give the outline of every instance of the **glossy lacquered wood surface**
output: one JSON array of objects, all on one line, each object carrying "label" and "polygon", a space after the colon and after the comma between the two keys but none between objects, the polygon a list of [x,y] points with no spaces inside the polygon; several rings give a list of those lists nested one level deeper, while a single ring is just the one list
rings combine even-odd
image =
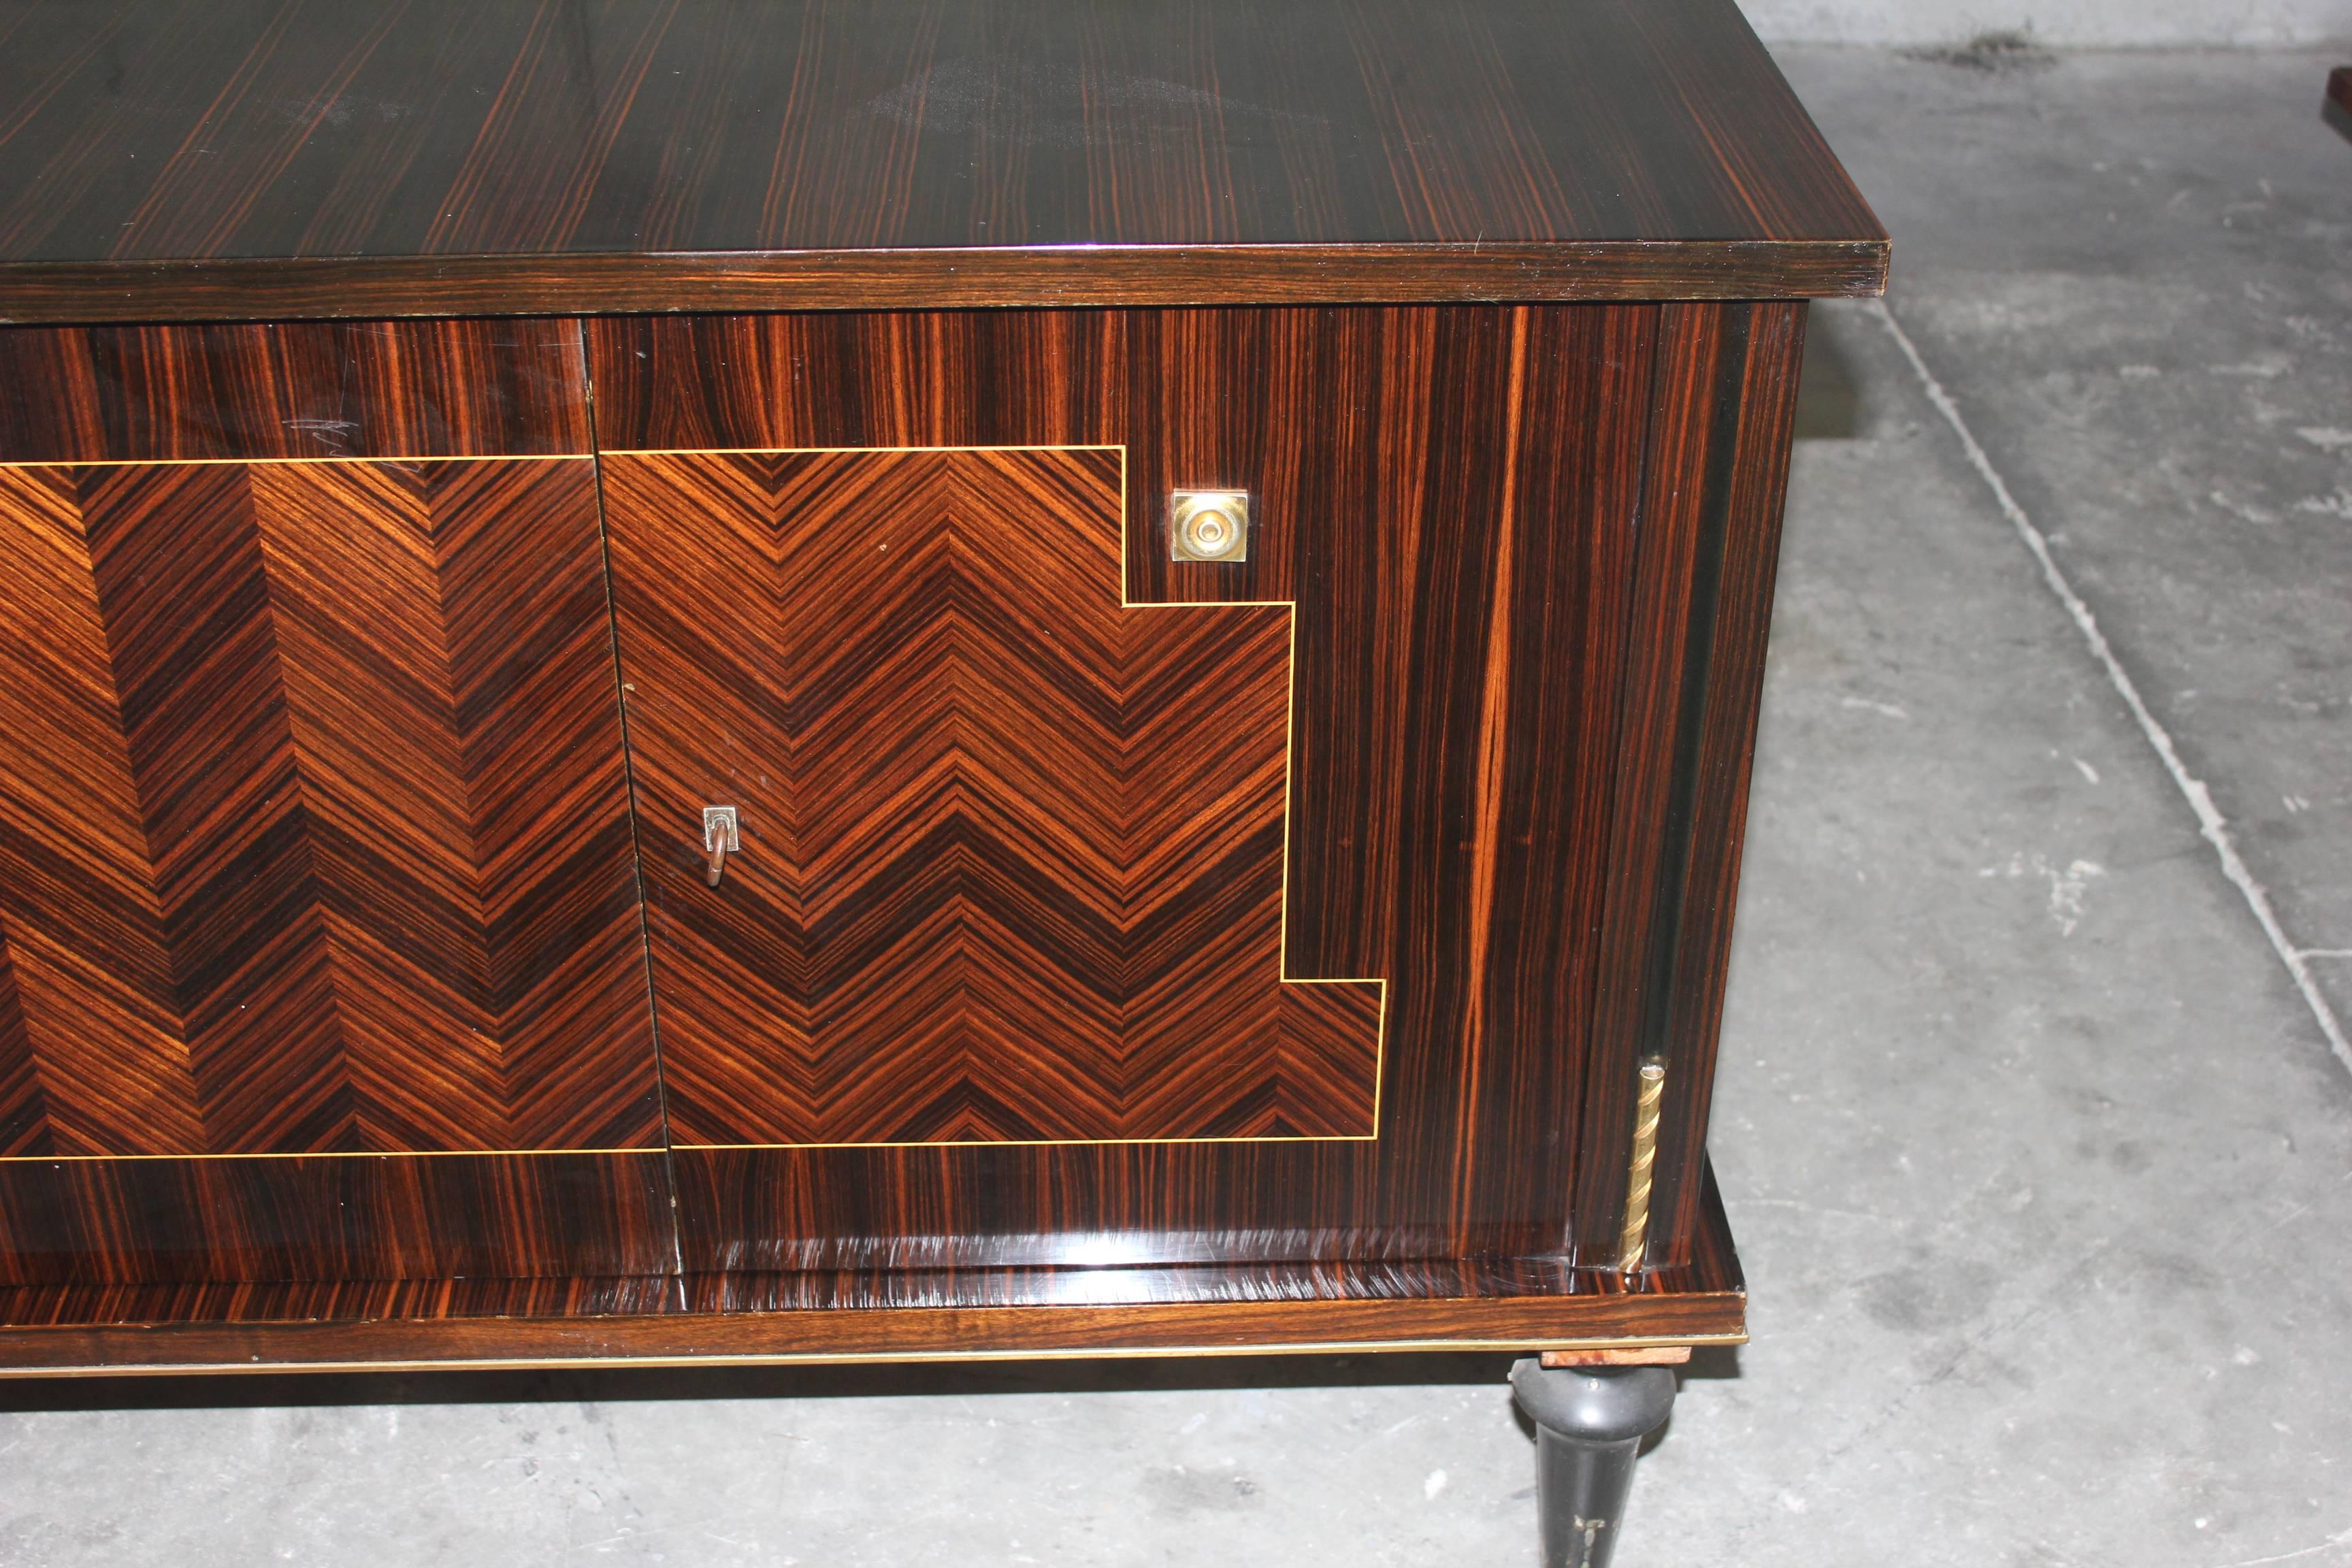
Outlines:
[{"label": "glossy lacquered wood surface", "polygon": [[577,323],[562,321],[513,320],[129,326],[79,330],[0,329],[0,463],[122,463],[349,458],[585,456],[592,452]]},{"label": "glossy lacquered wood surface", "polygon": [[[612,1153],[558,1178],[518,1160],[352,1205],[333,1161],[288,1162],[296,1187],[160,1159],[136,1182],[128,1163],[22,1160],[0,1172],[0,1213],[33,1280],[187,1279],[208,1249],[237,1269],[427,1274],[449,1247],[488,1274],[610,1273],[595,1258],[681,1258],[688,1272],[1553,1258],[1617,1229],[1637,1061],[1659,1054],[1672,1064],[1652,1258],[1676,1267],[1700,1237],[1698,1169],[1802,307],[1682,305],[856,313],[517,322],[108,329],[0,333],[0,350],[68,392],[0,396],[0,448],[34,500],[171,479],[229,498],[129,531],[165,552],[163,594],[246,582],[217,615],[153,621],[254,654],[241,665],[169,658],[138,691],[235,692],[205,670],[260,670],[262,732],[328,731],[316,797],[343,803],[295,837],[367,820],[365,779],[474,800],[480,780],[399,764],[436,731],[397,643],[412,632],[480,649],[559,625],[573,702],[530,709],[619,714],[610,641],[588,675],[603,582],[553,487],[590,443],[580,331],[595,374],[595,445],[621,468],[734,487],[772,546],[879,476],[919,477],[889,507],[848,510],[847,537],[900,526],[944,493],[974,516],[1017,492],[1101,550],[1116,451],[1129,534],[1122,573],[1085,586],[1097,610],[1248,629],[1286,615],[1291,709],[1281,910],[1287,973],[1387,982],[1386,1045],[1372,1142],[1105,1142],[678,1150],[675,1255],[660,1199],[524,1226],[497,1252],[500,1183],[528,1209],[565,1181],[636,1187],[659,1161]],[[447,1099],[428,1080],[498,1054],[480,1039],[399,1073],[371,1120],[299,1115],[300,1096],[248,1095],[248,1120],[291,1151],[433,1145],[420,1115]],[[362,897],[395,863],[402,899],[464,868],[413,812],[351,841],[393,845],[392,860],[313,856],[347,904],[400,909],[399,940],[447,928],[455,902]],[[356,483],[430,539],[520,530],[478,581],[520,604],[530,582],[597,585],[456,642],[451,565],[332,487]],[[99,603],[89,669],[115,681],[140,643],[106,633],[104,581],[85,521],[31,502],[15,580]],[[1258,530],[1244,566],[1171,563],[1155,529],[1176,487],[1250,489]],[[481,1097],[449,1115],[515,1118],[602,1116],[629,1079],[586,1029],[537,1097]],[[696,574],[665,562],[724,510],[700,493],[683,518],[647,505],[620,569],[671,595]],[[666,758],[677,797],[647,847],[675,879],[698,864],[691,768],[713,753],[683,744]],[[1013,605],[1022,574],[965,569],[892,624],[929,625],[983,589]],[[728,671],[725,604],[693,655],[769,722],[772,668]],[[118,1115],[102,1076],[97,1102],[26,1121],[45,1155]],[[522,751],[596,795],[606,750],[569,740]],[[711,1037],[719,1101],[759,1088],[758,1045]],[[823,579],[825,614],[847,615],[906,584],[858,572]],[[131,754],[121,692],[112,703],[23,714],[23,727],[113,712],[89,743]],[[72,814],[31,788],[23,845],[53,853]],[[442,530],[426,496],[442,468],[488,486]],[[1072,616],[1061,558],[1035,580],[1034,626]],[[338,1229],[340,1205],[439,1226],[420,1251],[392,1218]],[[253,499],[292,474],[329,489],[269,511]],[[81,574],[25,574],[79,537]],[[63,898],[70,879],[26,873],[11,893]],[[877,453],[902,447],[1036,447],[1027,454]],[[961,523],[933,533],[950,556],[982,536]],[[251,814],[210,813],[228,851]],[[480,860],[475,878],[527,868],[529,854]],[[957,1132],[1001,1140],[1022,1128],[971,1120]],[[603,862],[598,848],[563,859],[559,881]],[[194,774],[235,787],[254,770],[206,766]],[[296,921],[350,921],[330,896]],[[472,959],[405,977],[447,983]],[[593,926],[615,953],[625,921]],[[291,1205],[278,1234],[254,1215]]]},{"label": "glossy lacquered wood surface", "polygon": [[[1377,981],[1284,975],[1282,896],[1291,693],[1289,606],[1122,606],[1123,546],[1167,548],[1151,518],[1123,519],[1121,452],[1100,448],[607,454],[602,465],[671,1136],[676,1146],[1231,1137],[1370,1137],[1374,1130],[1382,998]],[[741,845],[715,888],[706,883],[701,813],[712,802],[739,810]]]},{"label": "glossy lacquered wood surface", "polygon": [[1543,307],[648,319],[590,323],[601,442],[618,449],[1122,446],[1130,531],[1151,529],[1171,488],[1244,488],[1256,497],[1251,561],[1238,567],[1171,563],[1159,546],[1128,550],[1129,600],[1295,603],[1287,927],[1289,973],[1387,980],[1387,1042],[1376,1142],[677,1151],[684,1248],[688,1268],[1073,1262],[1109,1255],[1154,1260],[1542,1255],[1565,1246],[1595,957],[1635,521],[1657,311],[1649,308]]},{"label": "glossy lacquered wood surface", "polygon": [[[0,1275],[37,1279],[290,1277],[661,1267],[670,1258],[651,1025],[578,331],[558,323],[34,331],[1,334],[0,527]],[[489,1152],[653,1150],[572,1155],[541,1166]]]},{"label": "glossy lacquered wood surface", "polygon": [[14,0],[0,8],[0,320],[1286,300],[1798,296],[1875,290],[1885,276],[1885,237],[1730,0],[1164,0],[1108,7],[1079,0],[424,0],[394,9],[219,0]]},{"label": "glossy lacquered wood surface", "polygon": [[570,1279],[0,1289],[0,1372],[244,1371],[344,1365],[568,1363],[725,1359],[764,1361],[1241,1352],[1285,1350],[1520,1348],[1739,1342],[1746,1337],[1744,1280],[1709,1180],[1689,1262],[1632,1279],[1542,1259],[1051,1269],[729,1274]]},{"label": "glossy lacquered wood surface", "polygon": [[1656,1060],[1667,1068],[1647,1241],[1653,1261],[1679,1261],[1696,1225],[1697,1172],[1707,1123],[1802,344],[1804,305],[1762,304],[1739,308],[1662,306],[1642,504],[1643,531],[1633,570],[1629,658],[1607,858],[1610,879],[1584,1113],[1575,1228],[1579,1261],[1598,1264],[1615,1259],[1641,1065]]},{"label": "glossy lacquered wood surface", "polygon": [[0,616],[16,628],[0,658],[0,1147],[6,1155],[143,1155],[635,1147],[658,1143],[653,1049],[592,468],[586,459],[0,466]]},{"label": "glossy lacquered wood surface", "polygon": [[229,1281],[332,1282],[517,1279],[660,1274],[676,1268],[665,1155],[658,1149],[625,1153],[356,1155],[255,1158],[16,1160],[0,1163],[0,1284],[37,1287],[219,1287]]}]

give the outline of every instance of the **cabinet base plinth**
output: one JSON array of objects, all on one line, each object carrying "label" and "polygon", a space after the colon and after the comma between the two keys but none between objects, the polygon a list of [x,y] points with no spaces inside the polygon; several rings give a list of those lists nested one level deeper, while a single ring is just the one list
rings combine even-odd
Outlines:
[{"label": "cabinet base plinth", "polygon": [[964,1269],[343,1282],[61,1285],[0,1289],[0,1375],[312,1370],[442,1365],[479,1367],[707,1362],[778,1363],[1457,1350],[1614,1357],[1745,1340],[1746,1289],[1727,1227],[1711,1192],[1691,1263],[1632,1279],[1545,1259],[1261,1263],[1122,1268]]}]

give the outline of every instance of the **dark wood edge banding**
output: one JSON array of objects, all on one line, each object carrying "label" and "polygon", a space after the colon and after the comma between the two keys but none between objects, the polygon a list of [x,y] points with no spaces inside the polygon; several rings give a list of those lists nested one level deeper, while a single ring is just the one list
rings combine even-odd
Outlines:
[{"label": "dark wood edge banding", "polygon": [[1885,239],[1676,241],[1406,246],[1083,247],[836,251],[293,258],[0,264],[0,324],[376,317],[1177,305],[1796,299],[1864,296],[1883,293],[1890,252]]},{"label": "dark wood edge banding", "polygon": [[746,1363],[1097,1356],[1576,1349],[1745,1342],[1745,1294],[1725,1292],[1674,1298],[1594,1296],[1497,1301],[1183,1304],[1158,1307],[953,1309],[633,1316],[582,1320],[510,1319],[118,1325],[0,1330],[0,1376],[118,1373],[273,1371],[411,1366],[510,1366],[729,1362]]},{"label": "dark wood edge banding", "polygon": [[558,1355],[493,1358],[430,1357],[410,1360],[359,1359],[310,1361],[135,1363],[120,1360],[117,1346],[106,1352],[117,1358],[86,1364],[0,1364],[0,1382],[45,1378],[425,1372],[505,1372],[589,1367],[639,1369],[667,1367],[868,1365],[954,1362],[1011,1362],[1388,1353],[1537,1353],[1560,1356],[1559,1365],[1684,1365],[1697,1346],[1735,1346],[1749,1342],[1746,1333],[1696,1336],[1677,1340],[1598,1340],[1567,1342],[1555,1338],[1456,1339],[1263,1342],[1035,1350],[1029,1349],[852,1353]]}]

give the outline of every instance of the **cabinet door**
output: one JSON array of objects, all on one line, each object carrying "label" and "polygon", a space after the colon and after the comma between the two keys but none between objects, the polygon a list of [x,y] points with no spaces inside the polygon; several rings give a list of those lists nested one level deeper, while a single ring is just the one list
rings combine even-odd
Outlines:
[{"label": "cabinet door", "polygon": [[[1282,903],[1293,626],[1289,605],[1127,605],[1122,590],[1122,453],[1114,447],[987,450],[635,453],[606,456],[604,478],[644,834],[656,906],[653,948],[672,1136],[691,1146],[1370,1137],[1375,1125],[1382,994],[1378,980],[1285,975]],[[712,868],[705,849],[704,812],[734,809],[740,850]]]},{"label": "cabinet door", "polygon": [[[992,312],[598,320],[589,329],[686,1268],[895,1268],[914,1297],[926,1267],[1557,1257],[1566,1244],[1596,970],[1655,310],[1598,308]],[[1171,561],[1166,506],[1176,489],[1247,489],[1255,506],[1246,562]],[[734,805],[742,844],[709,884],[702,812]]]},{"label": "cabinet door", "polygon": [[660,1268],[659,1115],[593,459],[586,455],[576,331],[558,323],[15,333],[5,350],[68,416],[11,408],[0,489],[0,1241],[16,1272],[113,1277],[540,1272]]}]

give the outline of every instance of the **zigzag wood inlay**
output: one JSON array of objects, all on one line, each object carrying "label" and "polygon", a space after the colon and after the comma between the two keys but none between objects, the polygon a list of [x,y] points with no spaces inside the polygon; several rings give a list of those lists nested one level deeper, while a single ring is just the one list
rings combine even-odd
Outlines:
[{"label": "zigzag wood inlay", "polygon": [[[1121,607],[1121,464],[1116,450],[628,454],[605,459],[604,493],[649,893],[669,1119],[678,1144],[1371,1135],[1382,1005],[1378,981],[1285,982],[1282,938],[1291,610],[1285,605]],[[702,882],[700,810],[719,801],[740,805],[743,847],[715,890]]]},{"label": "zigzag wood inlay", "polygon": [[588,462],[476,461],[0,468],[0,618],[17,629],[0,663],[0,1152],[14,1156],[607,1148],[658,1144],[652,1046],[592,469]]}]

